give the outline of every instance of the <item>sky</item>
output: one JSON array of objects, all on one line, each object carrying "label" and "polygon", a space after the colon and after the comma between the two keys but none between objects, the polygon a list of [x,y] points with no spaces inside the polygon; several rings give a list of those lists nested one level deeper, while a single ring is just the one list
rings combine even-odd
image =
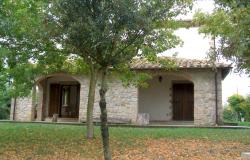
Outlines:
[{"label": "sky", "polygon": [[[195,28],[185,29],[184,28],[176,31],[176,35],[177,35],[181,38],[184,43],[182,47],[179,47],[168,51],[163,53],[164,55],[168,55],[168,56],[172,53],[176,52],[178,53],[178,57],[194,59],[206,59],[206,55],[208,51],[210,46],[209,45],[210,39],[205,37],[203,34],[199,34],[198,29],[199,28]],[[228,97],[232,95],[237,93],[245,96],[249,94],[250,94],[250,79],[247,75],[243,74],[238,74],[231,71],[231,72],[222,82],[222,92],[223,104],[225,104],[227,100]],[[204,12],[206,12],[211,13],[214,7],[214,3],[213,0],[199,0],[195,2],[194,6],[193,11],[189,13],[185,16],[181,16],[180,18],[185,19],[192,19],[193,14],[196,10],[200,9]]]}]

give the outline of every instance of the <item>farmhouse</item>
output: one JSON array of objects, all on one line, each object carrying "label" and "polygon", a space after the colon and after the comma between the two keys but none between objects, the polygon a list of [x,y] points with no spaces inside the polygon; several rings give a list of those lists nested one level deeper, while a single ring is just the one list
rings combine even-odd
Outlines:
[{"label": "farmhouse", "polygon": [[[153,78],[147,81],[148,87],[144,88],[132,86],[126,87],[121,82],[118,77],[112,76],[109,77],[109,89],[107,93],[107,98],[108,120],[113,123],[124,123],[141,124],[141,117],[148,117],[149,122],[190,122],[197,126],[213,126],[222,122],[222,87],[221,82],[231,70],[231,65],[220,63],[213,64],[205,60],[184,59],[176,58],[174,60],[177,66],[176,70],[167,70],[159,63],[154,63],[143,60],[138,60],[133,63],[131,67],[134,71],[149,73]],[[51,121],[53,116],[58,116],[58,121],[71,121],[84,122],[86,118],[89,78],[88,76],[78,75],[70,75],[66,73],[56,73],[50,75],[42,76],[37,79],[36,84],[30,96],[23,98],[19,98],[12,100],[11,115],[11,119],[17,121]],[[99,97],[98,90],[99,86],[97,83],[96,96],[94,107],[94,120],[99,121],[100,110],[99,109]]]}]

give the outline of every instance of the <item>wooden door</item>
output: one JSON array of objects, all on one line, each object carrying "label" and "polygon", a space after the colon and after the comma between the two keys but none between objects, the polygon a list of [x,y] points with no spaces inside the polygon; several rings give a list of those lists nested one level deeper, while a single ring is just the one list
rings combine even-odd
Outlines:
[{"label": "wooden door", "polygon": [[58,84],[51,84],[50,87],[50,97],[49,112],[49,117],[52,117],[54,113],[55,114],[58,114],[60,105],[60,85]]},{"label": "wooden door", "polygon": [[71,112],[69,116],[74,118],[78,117],[79,111],[79,94],[80,88],[79,90],[79,85],[74,85],[70,87],[70,102]]},{"label": "wooden door", "polygon": [[190,121],[194,120],[194,88],[193,84],[189,83],[186,83],[182,84],[174,84],[173,87],[173,120],[177,120]]}]

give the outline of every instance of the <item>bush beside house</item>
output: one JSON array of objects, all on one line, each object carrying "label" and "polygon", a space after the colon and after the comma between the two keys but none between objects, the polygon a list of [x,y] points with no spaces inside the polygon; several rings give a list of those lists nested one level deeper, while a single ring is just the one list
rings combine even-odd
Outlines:
[{"label": "bush beside house", "polygon": [[227,101],[228,101],[228,104],[225,108],[224,106],[223,118],[225,122],[237,122],[246,121],[250,121],[250,96],[244,97],[241,95],[235,94],[231,96],[230,96]]},{"label": "bush beside house", "polygon": [[10,98],[6,96],[7,97],[0,98],[0,120],[7,119],[9,119],[10,113],[11,100]]}]

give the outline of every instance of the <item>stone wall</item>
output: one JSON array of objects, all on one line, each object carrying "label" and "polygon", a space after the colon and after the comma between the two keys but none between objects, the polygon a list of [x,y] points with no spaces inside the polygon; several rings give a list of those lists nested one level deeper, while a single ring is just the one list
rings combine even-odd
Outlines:
[{"label": "stone wall", "polygon": [[10,120],[14,120],[14,109],[15,101],[13,97],[11,100],[10,116]]},{"label": "stone wall", "polygon": [[223,112],[222,97],[222,77],[221,70],[218,70],[217,77],[217,94],[218,100],[217,98],[218,106],[218,114],[217,112],[218,116],[218,122],[219,124],[223,124]]},{"label": "stone wall", "polygon": [[[137,104],[138,100],[137,89],[136,87],[124,87],[121,82],[117,79],[113,77],[109,79],[108,84],[108,90],[106,96],[108,114],[108,118],[109,122],[135,122],[137,117]],[[89,80],[85,79],[81,86],[80,105],[79,116],[80,121],[86,121],[86,116],[87,108],[86,110],[87,102],[88,88]],[[95,121],[99,121],[100,117],[100,113],[99,102],[100,98],[99,93],[99,81],[97,84],[95,95],[94,112],[94,119]]]},{"label": "stone wall", "polygon": [[[206,72],[203,70],[199,70],[191,73],[194,83],[194,124],[197,126],[212,126],[216,124],[216,102],[215,81],[215,72],[211,69],[207,69]],[[217,81],[219,82],[218,85],[218,89],[221,91],[217,92],[218,94],[218,100],[217,102],[219,111],[221,112],[222,108],[221,84],[221,72],[218,72],[218,77]]]},{"label": "stone wall", "polygon": [[[190,81],[194,83],[194,124],[197,126],[210,126],[216,124],[215,95],[215,72],[210,69],[184,69],[180,71],[173,72],[174,75],[181,76],[185,79]],[[137,118],[138,110],[138,89],[132,86],[130,87],[124,87],[121,82],[116,77],[111,77],[108,82],[109,82],[108,87],[109,88],[106,96],[107,102],[108,118],[110,122],[130,122],[135,123]],[[72,77],[81,84],[80,93],[79,121],[86,121],[87,104],[89,84],[89,77],[77,76]],[[27,98],[19,98],[17,99],[15,115],[15,120],[22,121],[32,121],[32,97]],[[38,97],[37,118],[38,121],[42,120],[42,116],[43,96],[44,96],[43,91],[44,86],[42,81],[39,86],[39,90],[37,94]],[[221,81],[221,72],[222,71],[218,70],[217,82],[218,86],[218,113],[221,121],[222,113],[222,104]],[[95,100],[94,107],[94,117],[95,121],[99,121],[100,112],[99,105],[99,98],[100,100],[99,91],[99,81],[96,90]],[[164,72],[154,72],[153,75],[164,75],[165,73],[164,79],[169,77],[165,75],[172,75],[169,71],[168,73]],[[11,117],[13,114],[13,104],[12,102]],[[168,101],[170,102],[170,98]]]},{"label": "stone wall", "polygon": [[14,107],[14,98],[12,101],[11,111],[11,115],[10,116],[11,120],[22,121],[31,121],[32,119],[32,99],[31,97],[28,97],[24,98],[17,98],[16,101],[15,110]]}]

